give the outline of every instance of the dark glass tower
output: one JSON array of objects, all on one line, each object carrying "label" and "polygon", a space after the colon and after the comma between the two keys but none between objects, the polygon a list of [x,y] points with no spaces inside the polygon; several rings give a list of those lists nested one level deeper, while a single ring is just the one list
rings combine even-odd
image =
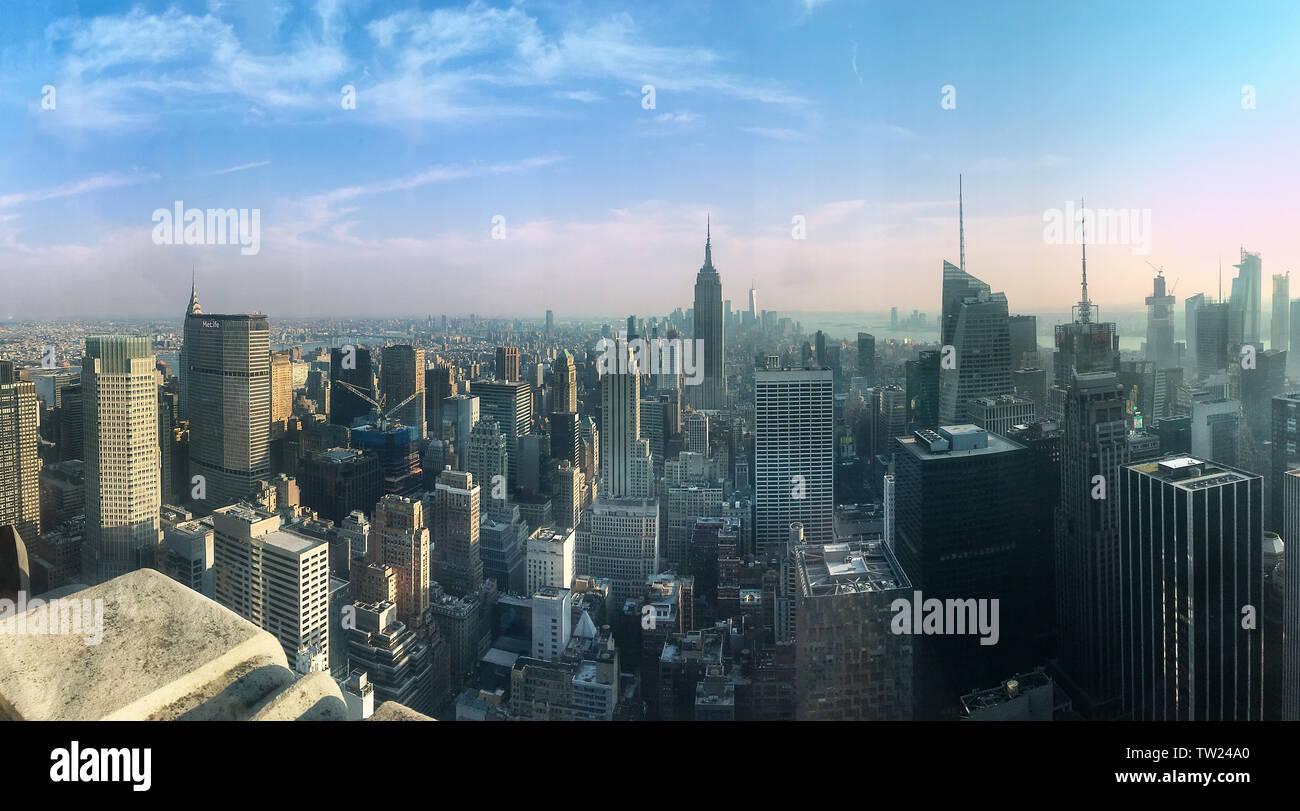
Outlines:
[{"label": "dark glass tower", "polygon": [[[1121,634],[1123,707],[1133,720],[1262,720],[1263,631],[1257,613],[1263,604],[1262,479],[1257,476],[1190,457],[1172,457],[1123,469],[1120,575]],[[1249,605],[1255,612],[1255,625],[1245,629],[1243,609]]]}]

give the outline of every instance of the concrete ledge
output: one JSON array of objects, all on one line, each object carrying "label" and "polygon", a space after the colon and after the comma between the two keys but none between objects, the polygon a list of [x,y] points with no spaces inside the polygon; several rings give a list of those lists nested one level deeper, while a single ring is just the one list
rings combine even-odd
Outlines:
[{"label": "concrete ledge", "polygon": [[378,707],[368,721],[435,721],[436,719],[410,709],[394,701],[386,701]]},{"label": "concrete ledge", "polygon": [[[38,608],[0,622],[0,716],[18,720],[232,720],[250,717],[252,709],[295,680],[278,640],[227,609],[155,571],[143,569],[64,597],[64,601],[93,601],[81,635],[35,632]],[[102,606],[102,640],[93,645],[95,605]],[[21,622],[28,632],[16,633]]]},{"label": "concrete ledge", "polygon": [[283,691],[267,700],[253,715],[251,721],[338,721],[347,720],[346,706],[339,686],[327,673],[317,672],[305,676]]}]

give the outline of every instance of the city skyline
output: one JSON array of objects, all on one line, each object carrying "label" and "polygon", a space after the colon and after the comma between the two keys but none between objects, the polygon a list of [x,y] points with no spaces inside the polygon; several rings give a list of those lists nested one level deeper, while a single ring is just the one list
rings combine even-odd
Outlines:
[{"label": "city skyline", "polygon": [[[698,234],[709,217],[733,302],[743,302],[751,280],[764,302],[792,310],[821,310],[832,287],[839,307],[867,309],[885,297],[905,311],[934,306],[940,262],[958,259],[955,175],[964,174],[967,269],[1010,297],[1012,311],[1055,309],[1077,273],[1077,245],[1045,241],[1045,219],[1085,195],[1090,207],[1150,213],[1149,254],[1143,245],[1093,245],[1092,298],[1113,310],[1139,309],[1150,288],[1151,264],[1164,267],[1179,296],[1215,291],[1218,260],[1232,264],[1240,247],[1262,254],[1265,274],[1289,271],[1298,259],[1285,213],[1298,201],[1294,175],[1273,165],[1299,117],[1276,80],[1297,66],[1283,33],[1300,10],[1271,4],[1280,24],[1262,30],[1225,9],[1193,8],[1178,41],[1152,37],[1172,7],[1046,10],[1017,4],[1010,27],[950,3],[875,10],[837,2],[773,2],[754,7],[623,11],[611,6],[501,6],[478,3],[423,12],[275,4],[265,19],[240,6],[88,4],[82,16],[13,15],[0,22],[8,71],[0,80],[1,135],[11,147],[0,160],[0,284],[59,275],[60,284],[21,284],[0,317],[145,316],[169,312],[178,280],[196,269],[211,300],[239,301],[240,312],[366,317],[481,311],[484,284],[514,291],[498,312],[508,318],[547,308],[575,317],[605,314],[611,291],[641,308],[667,313],[690,293],[675,269],[698,266]],[[259,211],[259,252],[245,256],[237,246],[155,244],[153,212],[188,207]],[[385,284],[368,284],[363,270],[383,263]],[[1026,30],[1038,32],[1034,48],[1018,47]],[[1228,46],[1249,35],[1249,53]]]}]

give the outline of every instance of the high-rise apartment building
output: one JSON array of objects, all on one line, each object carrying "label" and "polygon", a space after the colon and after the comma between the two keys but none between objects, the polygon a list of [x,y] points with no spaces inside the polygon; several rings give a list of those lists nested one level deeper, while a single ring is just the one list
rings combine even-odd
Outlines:
[{"label": "high-rise apartment building", "polygon": [[86,488],[86,520],[82,556],[82,579],[93,585],[142,567],[154,565],[161,542],[160,522],[161,467],[157,434],[157,391],[155,359],[149,338],[129,336],[88,337],[82,368],[83,412]]}]

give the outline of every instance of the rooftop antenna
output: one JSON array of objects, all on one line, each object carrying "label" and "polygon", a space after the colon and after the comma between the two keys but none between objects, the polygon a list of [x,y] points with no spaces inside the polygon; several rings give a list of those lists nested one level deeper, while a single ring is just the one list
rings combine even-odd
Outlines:
[{"label": "rooftop antenna", "polygon": [[963,199],[962,176],[959,172],[959,265],[961,270],[965,272],[964,245],[964,214]]},{"label": "rooftop antenna", "polygon": [[1086,268],[1086,205],[1084,200],[1081,196],[1080,215],[1081,219],[1082,269],[1081,298],[1079,305],[1079,319],[1082,324],[1090,322],[1091,308],[1088,296]]}]

